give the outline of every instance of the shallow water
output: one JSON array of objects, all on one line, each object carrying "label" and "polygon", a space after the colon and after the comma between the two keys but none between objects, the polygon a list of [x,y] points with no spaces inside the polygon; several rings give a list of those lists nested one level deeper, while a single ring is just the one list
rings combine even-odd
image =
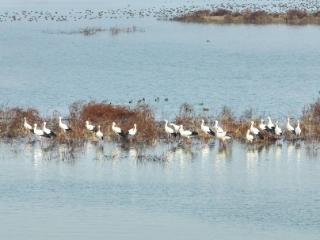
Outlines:
[{"label": "shallow water", "polygon": [[[125,146],[107,141],[103,145],[87,143],[70,149],[67,145],[32,144],[18,140],[10,143],[0,142],[0,239],[192,239],[318,239],[320,234],[319,151],[318,146],[282,142],[265,148],[251,147],[234,142],[223,148],[216,143],[207,144],[196,142],[192,145],[162,144],[146,147],[134,145]],[[48,114],[55,110],[66,113],[68,105],[76,100],[105,100],[121,104],[144,97],[154,108],[159,118],[169,118],[176,114],[181,103],[190,102],[200,112],[203,107],[210,107],[209,115],[217,113],[223,105],[229,105],[239,114],[250,107],[260,114],[271,114],[281,118],[299,115],[303,106],[318,96],[320,71],[318,65],[320,50],[318,42],[320,31],[318,26],[277,26],[183,24],[169,21],[157,21],[154,17],[102,19],[61,22],[32,22],[0,23],[0,86],[1,104],[33,106]],[[91,4],[85,1],[45,1],[16,1],[0,0],[1,12],[28,9],[67,11],[71,9],[108,9],[128,7],[136,8],[177,6],[199,4],[205,5],[208,1],[115,1],[102,2],[98,0]],[[78,34],[59,34],[59,32],[76,31],[87,26],[106,28],[115,26],[126,27],[134,25],[145,31],[112,36],[108,31],[88,37]],[[160,96],[159,104],[153,100]]]},{"label": "shallow water", "polygon": [[[177,113],[180,105],[185,102],[193,104],[200,113],[204,107],[209,107],[211,115],[219,112],[222,106],[228,105],[239,114],[252,107],[256,114],[271,114],[281,118],[287,116],[299,116],[304,105],[313,101],[320,89],[318,60],[320,53],[318,42],[320,31],[319,26],[289,26],[271,25],[265,26],[243,25],[223,25],[187,24],[168,21],[158,21],[153,18],[124,18],[115,19],[85,20],[62,22],[20,22],[0,24],[0,53],[0,93],[3,102],[12,105],[35,106],[45,114],[50,114],[54,109],[66,114],[70,103],[77,100],[105,100],[120,104],[127,104],[131,100],[135,102],[143,97],[155,108],[159,118],[168,118]],[[115,26],[126,27],[134,25],[145,31],[114,36],[107,32],[88,37],[78,34],[57,34],[62,31],[76,31],[87,26],[107,28]],[[57,9],[67,13],[71,3],[64,8],[57,4]],[[107,8],[103,3],[102,6],[92,4],[91,9]],[[160,96],[160,103],[153,101]],[[155,0],[155,6],[161,5]],[[80,4],[81,10],[86,8]],[[40,5],[44,10],[46,5]],[[165,103],[164,98],[170,99]]]},{"label": "shallow water", "polygon": [[72,158],[66,146],[62,145],[55,146],[49,151],[37,144],[19,143],[7,144],[3,142],[0,146],[0,212],[1,236],[5,239],[44,239],[86,239],[90,237],[96,239],[151,239],[211,239],[215,237],[223,239],[317,239],[320,233],[320,198],[318,177],[320,169],[318,151],[303,145],[287,143],[259,149],[233,143],[224,148],[214,144],[197,143],[192,145],[158,144],[152,147],[125,146],[115,143],[107,143],[102,146],[91,143],[86,144],[76,151]]}]

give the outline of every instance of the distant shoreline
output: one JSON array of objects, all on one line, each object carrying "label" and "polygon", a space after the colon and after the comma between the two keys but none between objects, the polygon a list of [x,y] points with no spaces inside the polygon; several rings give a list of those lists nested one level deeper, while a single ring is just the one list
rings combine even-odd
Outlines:
[{"label": "distant shoreline", "polygon": [[213,10],[205,10],[193,11],[174,17],[170,20],[176,21],[187,22],[203,23],[226,24],[277,24],[300,25],[306,25],[311,24],[316,25],[320,25],[320,10],[313,12],[309,12],[305,10],[292,9],[285,12],[279,13],[273,12],[269,12],[262,10],[251,10],[249,9],[241,11],[233,11],[225,9],[217,9]]}]

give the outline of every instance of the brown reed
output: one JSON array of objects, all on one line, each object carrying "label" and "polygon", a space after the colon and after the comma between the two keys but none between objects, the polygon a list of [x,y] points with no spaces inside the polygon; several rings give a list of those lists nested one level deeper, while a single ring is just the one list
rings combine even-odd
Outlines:
[{"label": "brown reed", "polygon": [[[89,132],[85,127],[86,119],[95,125],[100,125],[102,131],[106,137],[113,139],[122,139],[112,132],[111,127],[113,121],[125,131],[127,131],[137,123],[138,133],[131,139],[125,139],[125,141],[134,141],[142,143],[153,143],[159,139],[167,137],[164,131],[164,123],[161,121],[156,121],[153,111],[147,104],[142,103],[131,108],[126,106],[114,105],[109,103],[92,101],[88,102],[79,101],[69,105],[69,114],[65,117],[63,121],[68,123],[73,130],[65,134],[58,126],[58,118],[60,114],[56,112],[51,116],[42,118],[37,110],[33,108],[28,108],[10,107],[4,106],[0,107],[0,137],[10,139],[28,136],[30,132],[23,128],[23,118],[26,117],[30,125],[37,123],[39,127],[42,127],[43,120],[47,122],[47,126],[57,134],[55,141],[69,143],[88,140],[94,138],[94,133]],[[179,114],[175,117],[175,123],[179,125],[181,124],[187,129],[197,131],[201,139],[207,139],[210,137],[200,130],[201,120],[204,119],[207,125],[213,126],[214,120],[218,119],[220,124],[233,138],[241,141],[245,141],[246,130],[250,127],[251,120],[255,122],[257,127],[261,118],[260,116],[254,116],[252,109],[246,110],[242,116],[238,119],[229,106],[225,106],[217,116],[212,116],[197,114],[193,109],[192,105],[185,103],[180,108]],[[291,133],[284,131],[284,139],[291,141],[300,140],[320,140],[320,97],[315,102],[308,105],[303,109],[302,116],[300,120],[302,132],[302,136],[298,138]],[[278,139],[274,134],[263,131],[263,138],[256,141],[259,143],[265,143],[274,141]]]},{"label": "brown reed", "polygon": [[202,10],[194,11],[178,16],[172,18],[172,20],[178,21],[191,22],[216,23],[232,23],[255,24],[288,24],[292,25],[315,24],[320,24],[320,11],[313,12],[309,12],[304,9],[289,9],[288,11],[280,13],[269,12],[262,10],[257,10],[247,9],[240,11],[232,11],[225,9],[218,9],[212,10]]}]

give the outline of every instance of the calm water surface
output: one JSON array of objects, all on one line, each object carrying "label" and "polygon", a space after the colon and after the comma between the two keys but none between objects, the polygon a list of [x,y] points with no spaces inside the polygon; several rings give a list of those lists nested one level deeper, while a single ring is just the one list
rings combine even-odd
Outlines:
[{"label": "calm water surface", "polygon": [[[86,20],[55,23],[42,21],[37,23],[21,22],[0,24],[0,93],[3,102],[12,105],[34,106],[40,109],[46,115],[57,109],[66,114],[69,104],[77,100],[88,100],[93,99],[110,101],[114,103],[127,104],[131,100],[136,101],[144,97],[156,109],[158,116],[168,118],[176,114],[181,104],[187,102],[195,105],[195,109],[202,110],[202,105],[209,108],[211,113],[218,113],[223,105],[231,106],[238,114],[251,107],[259,114],[271,114],[281,117],[299,115],[304,105],[314,100],[320,89],[319,79],[320,75],[318,60],[320,55],[318,40],[320,36],[320,26],[289,26],[271,25],[265,26],[243,25],[222,25],[188,24],[166,21],[158,21],[152,17],[145,18]],[[114,36],[107,32],[88,37],[78,34],[57,34],[62,31],[76,31],[87,26],[106,28],[115,26],[126,27],[134,25],[145,31]],[[84,5],[79,4],[78,8],[103,9],[110,9],[113,5],[100,4]],[[69,3],[64,8],[57,4],[58,11],[67,12],[71,8]],[[40,9],[52,8],[52,0],[49,5],[39,5]],[[153,102],[156,97],[160,97],[160,103]],[[154,6],[159,6],[161,1],[154,1]],[[164,102],[163,98],[168,98],[169,102]]]},{"label": "calm water surface", "polygon": [[[233,143],[222,149],[217,145],[196,143],[192,145],[160,144],[151,147],[123,146],[108,141],[102,146],[88,143],[72,151],[65,145],[52,146],[19,142],[0,144],[0,239],[235,239],[320,239],[320,171],[319,150],[302,144],[283,143],[259,149]],[[249,107],[261,114],[271,114],[281,117],[299,115],[303,106],[311,101],[318,95],[320,74],[318,61],[320,54],[319,40],[320,30],[318,26],[286,26],[214,25],[186,24],[167,21],[158,21],[153,18],[120,18],[70,22],[0,23],[0,86],[1,104],[39,107],[43,114],[50,114],[54,109],[66,114],[68,105],[76,100],[105,100],[121,104],[144,97],[155,109],[159,118],[169,118],[176,114],[181,103],[190,102],[199,111],[204,107],[210,107],[209,113],[217,113],[223,105],[229,105],[239,114]],[[108,1],[103,3],[98,0],[91,4],[87,2],[33,1],[28,2],[0,0],[1,12],[29,9],[68,11],[72,9],[107,9],[131,6],[136,8],[147,7],[178,6],[195,3],[190,1]],[[88,37],[78,34],[58,34],[62,32],[75,31],[85,27],[127,27],[134,25],[145,31],[114,36],[107,32]],[[160,97],[160,103],[154,102],[155,97]],[[205,4],[209,1],[198,1]],[[167,97],[169,102],[162,101]]]},{"label": "calm water surface", "polygon": [[1,236],[5,239],[52,239],[104,239],[108,238],[115,239],[210,239],[214,238],[225,239],[318,239],[320,232],[320,203],[319,182],[320,163],[318,153],[303,145],[285,144],[258,149],[234,143],[225,149],[213,144],[178,145],[174,144],[164,145],[160,144],[153,147],[141,148],[134,146],[124,147],[114,143],[108,143],[101,146],[89,143],[77,150],[72,157],[66,147],[62,145],[53,147],[50,151],[38,144],[9,144],[1,143],[0,148],[0,212]]}]

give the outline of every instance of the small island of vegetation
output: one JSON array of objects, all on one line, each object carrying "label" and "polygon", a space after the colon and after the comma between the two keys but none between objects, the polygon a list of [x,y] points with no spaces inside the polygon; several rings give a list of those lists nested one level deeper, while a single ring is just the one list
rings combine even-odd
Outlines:
[{"label": "small island of vegetation", "polygon": [[214,10],[203,10],[193,11],[176,16],[171,19],[175,21],[189,22],[212,23],[222,24],[226,23],[239,24],[279,24],[300,25],[313,24],[317,25],[320,24],[320,10],[312,12],[305,10],[291,9],[281,13],[277,12],[268,12],[264,10],[252,10],[248,9],[240,11],[233,11],[219,8]]}]

